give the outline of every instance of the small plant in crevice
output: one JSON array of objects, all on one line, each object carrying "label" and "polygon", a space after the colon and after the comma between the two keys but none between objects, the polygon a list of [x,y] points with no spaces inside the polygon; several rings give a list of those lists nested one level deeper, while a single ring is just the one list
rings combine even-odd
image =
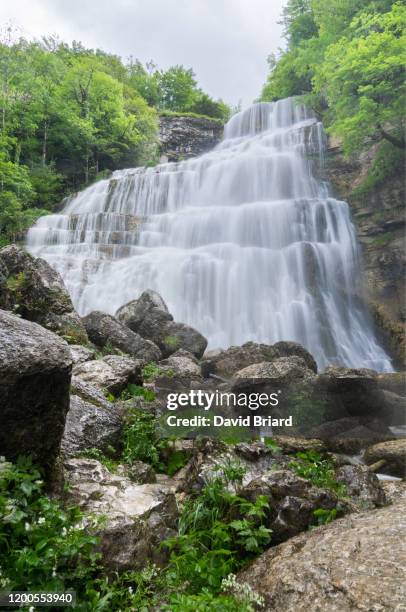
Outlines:
[{"label": "small plant in crevice", "polygon": [[96,359],[100,359],[109,355],[113,355],[124,356],[127,354],[112,345],[111,342],[107,342],[106,344],[97,351],[96,350],[95,357]]},{"label": "small plant in crevice", "polygon": [[121,393],[120,398],[122,400],[127,400],[139,397],[144,399],[145,401],[150,402],[155,401],[156,397],[155,393],[152,390],[142,386],[129,383],[124,391]]},{"label": "small plant in crevice", "polygon": [[79,453],[78,456],[79,457],[94,459],[98,461],[107,468],[110,472],[114,473],[116,471],[120,461],[112,457],[116,454],[115,449],[111,449],[111,455],[113,456],[108,456],[107,454],[96,448],[89,448]]},{"label": "small plant in crevice", "polygon": [[330,489],[340,497],[344,496],[346,491],[345,485],[338,482],[335,478],[335,467],[333,462],[316,451],[308,451],[306,452],[297,452],[295,460],[290,462],[289,467],[298,475],[308,480],[315,486],[322,488]]},{"label": "small plant in crevice", "polygon": [[330,523],[337,518],[338,513],[337,508],[333,508],[329,510],[321,508],[317,508],[317,509],[313,511],[313,515],[316,525],[312,525],[311,528],[315,528],[315,527]]},{"label": "small plant in crevice", "polygon": [[174,377],[174,371],[170,369],[166,368],[164,369],[158,366],[156,363],[150,362],[143,367],[142,372],[143,379],[148,382],[153,380],[159,376],[163,375],[167,377]]}]

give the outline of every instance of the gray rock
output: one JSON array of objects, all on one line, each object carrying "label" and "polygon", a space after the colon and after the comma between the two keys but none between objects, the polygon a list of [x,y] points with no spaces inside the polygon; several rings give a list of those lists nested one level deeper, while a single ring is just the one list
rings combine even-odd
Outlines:
[{"label": "gray rock", "polygon": [[386,462],[380,470],[381,472],[404,478],[406,474],[406,439],[402,438],[397,440],[387,441],[371,446],[365,451],[364,458],[365,462],[370,465],[382,460]]},{"label": "gray rock", "polygon": [[207,346],[207,339],[195,329],[182,323],[178,323],[170,320],[163,329],[163,335],[158,345],[161,349],[164,356],[168,356],[180,349],[182,349],[191,353],[197,358],[201,358]]},{"label": "gray rock", "polygon": [[70,399],[70,407],[67,415],[65,427],[61,445],[62,454],[66,457],[72,457],[83,451],[94,448],[106,454],[111,453],[111,448],[118,450],[120,447],[120,441],[122,430],[122,422],[115,410],[113,404],[109,404],[107,407],[97,406],[91,403],[85,401],[78,396],[72,395]]},{"label": "gray rock", "polygon": [[375,474],[369,470],[366,466],[360,465],[345,465],[338,468],[335,473],[335,479],[346,486],[346,494],[359,504],[362,509],[380,507],[386,504],[386,497],[380,482]]},{"label": "gray rock", "polygon": [[211,374],[227,379],[231,378],[240,370],[253,364],[271,361],[280,356],[280,352],[270,345],[248,342],[240,346],[233,346],[225,350],[210,351],[205,354],[202,363],[202,370],[205,377]]},{"label": "gray rock", "polygon": [[367,416],[371,418],[375,416],[384,418],[385,412],[385,402],[382,390],[378,386],[377,374],[375,371],[366,369],[354,369],[342,367],[331,366],[324,370],[319,376],[317,380],[318,392],[328,398],[329,403],[334,405],[338,412],[343,412],[342,416]]},{"label": "gray rock", "polygon": [[317,374],[317,364],[315,360],[311,354],[301,345],[297,343],[293,342],[282,341],[273,345],[273,349],[277,350],[281,357],[297,356],[302,358],[305,362],[308,368]]},{"label": "gray rock", "polygon": [[81,363],[95,359],[95,352],[93,349],[80,345],[70,345],[70,350],[74,366]]},{"label": "gray rock", "polygon": [[82,363],[74,367],[73,373],[75,377],[81,380],[115,395],[118,395],[129,383],[136,384],[142,383],[141,371],[143,362],[139,360],[135,360],[129,357],[110,355],[100,360],[95,360]]},{"label": "gray rock", "polygon": [[140,569],[150,561],[161,564],[167,560],[167,555],[159,546],[161,541],[174,534],[177,515],[177,507],[172,487],[164,483],[156,484],[136,484],[127,478],[110,472],[96,460],[76,458],[64,463],[65,483],[65,503],[79,505],[87,514],[104,519],[98,533],[103,564],[107,570],[122,571]]},{"label": "gray rock", "polygon": [[166,161],[175,161],[198,156],[214,147],[221,139],[223,131],[223,126],[216,120],[203,117],[177,116],[161,116],[159,122],[159,137],[161,145],[161,153]]},{"label": "gray rock", "polygon": [[53,269],[45,260],[33,257],[23,249],[14,245],[10,245],[0,250],[0,263],[3,277],[6,276],[0,296],[0,307],[12,311],[28,320],[36,322],[62,336],[70,342],[77,344],[86,343],[88,340],[86,332],[80,318],[75,311],[70,297],[58,272]]},{"label": "gray rock", "polygon": [[83,400],[96,406],[99,406],[108,409],[111,405],[106,398],[104,393],[99,387],[95,386],[88,382],[86,382],[80,378],[72,375],[71,384],[71,393],[79,397]]},{"label": "gray rock", "polygon": [[32,455],[35,461],[47,468],[51,467],[58,453],[69,405],[69,392],[72,361],[68,345],[56,335],[40,326],[0,310],[0,453],[9,459],[13,459],[20,455]]},{"label": "gray rock", "polygon": [[167,317],[163,320],[173,320],[163,299],[158,293],[152,290],[145,290],[138,299],[133,300],[119,308],[115,315],[116,318],[124,325],[137,332],[143,321],[156,311],[163,313],[166,313]]},{"label": "gray rock", "polygon": [[127,478],[131,481],[139,484],[154,483],[157,481],[156,473],[155,472],[151,465],[148,464],[141,461],[135,461],[131,464],[119,464],[117,471],[118,474]]},{"label": "gray rock", "polygon": [[406,397],[401,396],[394,393],[390,391],[384,390],[382,391],[383,395],[385,404],[384,416],[385,422],[391,425],[405,425],[406,421]]},{"label": "gray rock", "polygon": [[289,357],[282,357],[275,359],[271,362],[264,362],[251,365],[238,371],[235,375],[233,389],[238,390],[257,385],[261,385],[265,380],[274,387],[275,392],[280,388],[284,388],[295,385],[299,382],[309,382],[315,379],[315,375],[313,371],[308,368],[306,362],[300,357],[293,356]]},{"label": "gray rock", "polygon": [[309,481],[299,477],[289,469],[280,469],[266,472],[257,478],[250,481],[248,485],[239,490],[239,495],[252,502],[256,501],[260,495],[268,498],[270,507],[265,522],[266,526],[272,529],[272,539],[274,543],[283,541],[306,529],[315,522],[314,511],[318,509],[330,510],[334,508],[343,511],[349,508],[338,500],[336,495],[331,491],[313,486]]},{"label": "gray rock", "polygon": [[265,599],[263,611],[294,612],[357,612],[361,610],[402,610],[406,596],[406,577],[402,562],[405,557],[406,525],[404,500],[391,506],[342,518],[322,527],[301,534],[278,546],[269,549],[237,575],[238,582],[247,584]]},{"label": "gray rock", "polygon": [[165,372],[169,372],[178,377],[193,378],[201,378],[201,369],[195,357],[189,352],[181,349],[164,360],[159,363],[159,368]]},{"label": "gray rock", "polygon": [[156,344],[162,352],[165,358],[180,349],[184,349],[199,358],[202,356],[207,345],[207,340],[197,331],[191,327],[174,321],[162,297],[153,290],[145,290],[138,299],[130,302],[119,309],[116,314],[117,318],[134,332]]},{"label": "gray rock", "polygon": [[158,361],[162,357],[161,352],[157,346],[149,340],[132,331],[112,316],[98,311],[93,311],[82,319],[87,332],[92,342],[100,347],[104,347],[108,344],[132,356],[145,361]]},{"label": "gray rock", "polygon": [[401,396],[406,396],[406,374],[405,370],[400,372],[384,373],[379,373],[377,378],[378,382],[378,386],[382,389]]}]

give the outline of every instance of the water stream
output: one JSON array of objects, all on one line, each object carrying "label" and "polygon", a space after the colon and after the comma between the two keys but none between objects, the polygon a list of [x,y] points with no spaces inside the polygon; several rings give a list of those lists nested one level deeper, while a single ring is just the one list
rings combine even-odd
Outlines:
[{"label": "water stream", "polygon": [[289,98],[272,104],[257,104],[234,116],[225,127],[223,141],[212,151],[198,158],[154,167],[129,169],[115,172],[111,179],[98,182],[71,199],[60,214],[42,217],[28,233],[28,250],[44,258],[61,273],[78,311],[83,314],[96,309],[112,313],[148,288],[158,290],[176,319],[194,326],[207,337],[211,348],[237,345],[250,340],[271,343],[281,340],[292,340],[303,344],[316,358],[320,367],[336,364],[387,371],[392,369],[390,359],[376,339],[368,314],[357,297],[360,270],[359,251],[347,204],[332,197],[328,184],[317,178],[325,146],[322,124],[306,109]]}]

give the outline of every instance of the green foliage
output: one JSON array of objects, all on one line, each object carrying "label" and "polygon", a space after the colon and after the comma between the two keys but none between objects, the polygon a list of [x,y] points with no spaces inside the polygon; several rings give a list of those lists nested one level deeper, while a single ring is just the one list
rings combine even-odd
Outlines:
[{"label": "green foliage", "polygon": [[167,441],[159,436],[155,417],[149,413],[134,409],[130,413],[127,417],[127,421],[123,433],[123,457],[124,461],[130,464],[138,460],[148,463],[158,470],[162,471],[163,465],[160,456],[160,451],[167,446]]},{"label": "green foliage", "polygon": [[317,522],[317,526],[327,524],[331,522],[337,518],[337,507],[330,510],[319,508],[313,511],[313,515]]},{"label": "green foliage", "polygon": [[353,190],[353,196],[357,197],[361,197],[373,188],[378,186],[385,181],[386,178],[392,174],[401,174],[405,165],[405,151],[393,146],[391,143],[383,141],[380,145],[377,153],[374,158],[366,178],[359,187]]},{"label": "green foliage", "polygon": [[0,463],[0,545],[1,571],[1,587],[11,590],[23,590],[64,591],[75,586],[80,597],[87,590],[86,582],[93,577],[98,558],[94,550],[96,539],[85,531],[82,521],[83,517],[79,510],[74,508],[62,510],[59,505],[42,494],[42,482],[40,472],[27,460],[20,459],[16,465],[5,462]]},{"label": "green foliage", "polygon": [[136,397],[140,397],[147,401],[147,402],[151,402],[155,400],[155,394],[152,390],[145,387],[129,383],[126,388],[122,393],[120,398],[123,400],[127,400]]},{"label": "green foliage", "polygon": [[170,369],[163,369],[159,367],[154,363],[151,362],[145,365],[142,370],[142,376],[145,381],[149,381],[153,380],[159,376],[163,375],[167,377],[173,377],[174,371]]},{"label": "green foliage", "polygon": [[331,490],[341,497],[345,494],[345,485],[337,482],[335,478],[335,467],[333,462],[316,451],[297,452],[296,459],[289,464],[290,469],[294,470],[296,474],[309,481],[315,486],[322,488],[326,488]]},{"label": "green foliage", "polygon": [[[262,100],[274,100],[290,96],[300,96],[305,94],[305,100],[316,109],[324,112],[324,118],[329,132],[342,139],[345,154],[349,155],[370,145],[371,140],[385,142],[385,151],[390,159],[400,157],[394,150],[404,148],[404,134],[403,113],[405,105],[405,36],[406,8],[403,2],[390,0],[289,0],[283,14],[284,32],[288,42],[287,49],[278,56],[269,57],[270,73],[261,95]],[[380,180],[394,171],[389,160],[385,165],[382,155],[371,174]],[[369,178],[369,186],[373,185],[375,178]],[[399,162],[394,170],[399,171]]]},{"label": "green foliage", "polygon": [[264,440],[264,444],[269,448],[271,449],[273,453],[277,453],[281,451],[282,450],[272,438],[265,438]]},{"label": "green foliage", "polygon": [[[91,459],[95,459],[104,465],[109,471],[114,473],[116,471],[119,464],[118,460],[106,455],[100,450],[96,448],[90,448],[81,452],[79,456]],[[112,455],[115,455],[114,449],[112,449]]]},{"label": "green foliage", "polygon": [[116,169],[156,163],[158,156],[157,139],[158,111],[193,112],[206,114],[223,121],[228,113],[228,107],[221,101],[216,102],[198,88],[192,70],[176,65],[163,72],[151,63],[145,67],[138,61],[124,64],[120,58],[98,50],[86,49],[79,43],[67,45],[52,37],[31,43],[21,38],[14,42],[10,27],[4,36],[0,36],[0,246],[20,239],[38,217],[53,211],[63,197]]},{"label": "green foliage", "polygon": [[223,579],[233,571],[241,567],[254,555],[262,551],[270,542],[271,532],[263,523],[269,508],[267,498],[261,496],[252,504],[229,490],[239,486],[243,476],[240,466],[229,465],[218,466],[223,475],[215,477],[205,485],[199,496],[186,502],[178,526],[179,535],[166,541],[166,545],[171,551],[170,563],[168,567],[168,578],[177,584],[188,584],[188,593],[193,594],[209,592],[216,595],[221,589]]},{"label": "green foliage", "polygon": [[118,355],[122,356],[126,354],[125,353],[111,344],[111,342],[107,342],[104,346],[97,351],[96,351],[95,355],[96,359],[100,359],[106,356],[111,355]]}]

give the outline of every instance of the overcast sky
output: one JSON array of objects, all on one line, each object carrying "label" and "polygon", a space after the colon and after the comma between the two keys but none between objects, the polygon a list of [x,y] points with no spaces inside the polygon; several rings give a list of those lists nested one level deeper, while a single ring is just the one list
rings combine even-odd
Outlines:
[{"label": "overcast sky", "polygon": [[241,100],[244,106],[250,104],[259,94],[267,73],[266,55],[282,46],[281,29],[278,23],[285,0],[0,0],[0,17],[3,25],[10,20],[20,28],[23,36],[36,38],[46,34],[56,34],[65,41],[79,40],[89,47],[98,47],[126,58],[131,55],[144,62],[153,59],[162,69],[178,63],[193,68],[200,86],[215,98],[222,97],[227,103],[236,104]]}]

